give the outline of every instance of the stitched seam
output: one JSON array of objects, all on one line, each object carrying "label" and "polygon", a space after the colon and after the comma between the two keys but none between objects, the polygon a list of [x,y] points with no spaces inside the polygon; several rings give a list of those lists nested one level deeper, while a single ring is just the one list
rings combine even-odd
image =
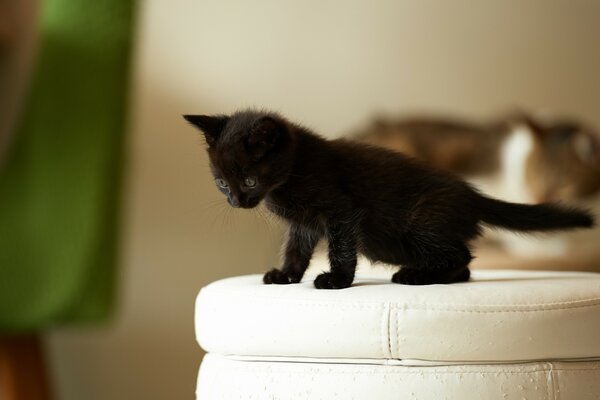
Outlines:
[{"label": "stitched seam", "polygon": [[553,363],[550,363],[550,373],[552,377],[552,381],[553,391],[554,391],[553,396],[555,400],[560,400],[560,392],[558,384],[558,374],[555,373]]},{"label": "stitched seam", "polygon": [[553,399],[550,387],[550,384],[548,376],[550,376],[550,380],[551,379],[551,375],[549,371],[547,371],[545,375],[546,375],[546,380],[547,396],[546,398],[550,400],[551,399]]},{"label": "stitched seam", "polygon": [[[389,308],[395,308],[397,309],[402,308],[406,311],[436,311],[453,312],[476,313],[522,313],[535,312],[556,311],[560,311],[570,309],[599,307],[600,304],[594,304],[592,305],[585,305],[556,308],[547,308],[523,310],[499,309],[501,310],[469,310],[461,309],[439,308],[433,308],[409,306],[404,307],[395,305]],[[370,309],[375,310],[383,308],[383,306],[373,306],[357,304],[340,304],[318,303],[302,303],[296,302],[294,306],[310,307],[317,306],[321,307],[342,308],[351,308]],[[247,303],[251,299],[245,299]]]},{"label": "stitched seam", "polygon": [[[593,298],[556,302],[525,304],[509,304],[510,306],[521,307],[543,306],[566,305],[572,305],[580,303],[587,303],[591,302],[595,304],[600,304],[600,297],[593,297]],[[255,293],[244,293],[235,292],[229,293],[219,294],[215,296],[223,296],[228,298],[235,297],[258,299],[280,300],[283,301],[295,301],[295,298],[276,296],[270,296],[258,295]],[[354,303],[341,300],[336,300],[332,299],[322,304],[329,304],[333,303],[340,304],[356,304],[376,306],[382,304],[379,302],[366,301],[358,303]],[[499,307],[507,306],[507,304],[489,304],[484,306]],[[454,304],[454,306],[463,307],[467,307],[471,304]],[[419,303],[413,306],[420,306]],[[210,292],[207,296],[211,296]],[[314,302],[318,304],[318,301]]]},{"label": "stitched seam", "polygon": [[581,306],[579,307],[570,307],[550,309],[543,309],[521,310],[470,310],[456,309],[452,309],[420,308],[406,308],[406,311],[435,311],[450,312],[473,313],[483,313],[481,314],[490,313],[526,313],[535,312],[558,311],[563,311],[568,309],[583,308],[587,308],[591,306]]},{"label": "stitched seam", "polygon": [[554,385],[552,381],[552,364],[548,362],[545,364],[549,367],[548,368],[545,375],[546,375],[546,398],[550,400],[550,399],[554,400],[554,391],[551,387],[551,385]]},{"label": "stitched seam", "polygon": [[381,314],[380,333],[380,338],[382,354],[382,358],[386,358],[385,341],[385,331],[386,333],[385,324],[385,316],[386,318],[385,307]]},{"label": "stitched seam", "polygon": [[554,364],[550,363],[552,364],[552,368],[550,371],[552,374],[552,378],[553,376],[552,383],[553,381],[555,386],[554,392],[554,396],[556,400],[560,400],[561,397],[560,392],[560,377],[558,373],[554,369]]},{"label": "stitched seam", "polygon": [[395,316],[396,316],[395,325],[396,331],[395,329],[396,335],[396,346],[397,356],[399,357],[401,353],[400,350],[400,339],[399,328],[400,312],[401,311],[397,310]]},{"label": "stitched seam", "polygon": [[[412,371],[342,371],[328,370],[327,374],[368,374],[372,375],[379,374],[413,375],[437,375],[441,374],[448,375],[457,375],[476,374],[480,375],[499,374],[512,374],[525,375],[536,374],[542,372],[550,372],[546,370],[536,370],[523,372],[519,371],[487,371],[483,372],[477,371],[466,371],[462,372],[458,371],[418,371],[420,372]],[[316,372],[310,371],[293,371],[269,370],[267,374],[280,373],[307,374],[316,374]],[[256,374],[256,369],[253,369],[246,372]],[[238,369],[242,368],[246,370],[248,369],[244,367],[238,365]]]},{"label": "stitched seam", "polygon": [[[418,371],[400,370],[396,368],[411,369],[416,367],[400,366],[352,364],[334,364],[344,368],[350,368],[346,370],[333,370],[329,369],[327,373],[344,374],[408,374],[417,374],[422,375],[427,374],[436,375],[440,374],[451,375],[474,374],[486,375],[489,374],[517,374],[521,375],[543,373],[551,373],[554,367],[552,363],[548,362],[545,367],[542,367],[524,371],[521,369],[517,371],[503,370],[479,371],[458,371],[438,370],[444,368],[449,368],[444,366],[435,366],[422,368]],[[280,361],[242,360],[232,360],[217,354],[216,362],[234,364],[233,368],[247,370],[250,364],[264,364],[272,367],[274,363],[290,366],[298,364],[291,361]],[[298,373],[313,374],[316,372],[310,371],[285,371],[269,368],[268,373]],[[311,367],[316,368],[318,373],[318,366],[331,367],[333,364],[323,363],[304,363]],[[597,372],[597,368],[593,367],[590,369],[580,369],[577,371]],[[365,371],[364,368],[377,368],[377,371],[371,370]],[[256,368],[250,368],[252,373],[256,372]],[[469,367],[467,366],[452,366],[455,367]],[[547,382],[548,391],[550,382]],[[521,368],[519,363],[516,368]]]},{"label": "stitched seam", "polygon": [[[394,305],[395,308],[403,308],[406,310],[420,310],[443,311],[470,312],[480,313],[509,312],[525,312],[548,311],[554,311],[568,309],[578,308],[595,307],[600,306],[600,303],[578,305],[578,304],[567,305],[566,302],[564,307],[547,307],[543,305],[538,305],[526,306],[529,307],[539,307],[541,308],[521,309],[523,310],[513,309],[477,310],[471,309],[433,307],[414,305],[405,305],[407,306]],[[476,307],[495,307],[497,306],[482,305]],[[524,304],[520,306],[526,307]]]},{"label": "stitched seam", "polygon": [[[396,368],[426,368],[430,369],[446,367],[450,368],[459,367],[484,367],[496,365],[501,366],[508,366],[515,365],[524,366],[532,364],[541,364],[550,365],[550,362],[544,362],[540,360],[491,360],[487,359],[481,360],[447,361],[429,361],[433,364],[390,364],[386,362],[386,358],[382,359],[372,358],[362,358],[361,356],[349,357],[341,357],[333,355],[312,355],[308,356],[288,355],[257,355],[253,353],[247,354],[224,352],[216,351],[207,351],[207,354],[215,355],[236,362],[286,363],[316,365],[337,365],[352,366],[369,365],[377,367]],[[559,363],[573,363],[578,364],[593,363],[594,365],[587,367],[574,368],[570,367],[556,368],[556,366],[546,367],[542,369],[547,371],[551,368],[555,371],[565,373],[585,373],[600,374],[600,360],[596,361],[559,361]],[[392,357],[391,360],[396,361],[404,361],[401,357]]]},{"label": "stitched seam", "polygon": [[571,371],[582,372],[592,372],[596,373],[600,372],[600,368],[596,368],[598,367],[594,368],[585,368],[581,369],[571,368],[555,368],[554,371],[559,371],[567,373]]},{"label": "stitched seam", "polygon": [[[387,311],[388,323],[388,343],[389,355],[391,359],[393,357],[392,350],[392,335],[391,318],[392,314],[391,309],[391,307],[388,307]],[[397,329],[395,333],[396,335],[398,334]]]},{"label": "stitched seam", "polygon": [[[510,304],[510,306],[519,307],[553,306],[556,305],[574,305],[580,303],[587,303],[591,302],[595,304],[600,304],[600,297],[593,297],[591,298],[558,302],[539,303],[529,304]],[[237,292],[231,292],[215,295],[218,296],[224,296],[228,298],[235,297],[239,297],[257,299],[268,299],[288,301],[295,301],[295,298],[276,296],[271,296],[253,293],[241,293]],[[338,304],[354,304],[341,300],[336,300],[332,299],[323,304],[337,303]],[[377,302],[370,302],[366,301],[359,303],[354,303],[356,304],[376,306],[381,304]],[[508,304],[490,304],[488,305],[482,305],[488,307],[504,307]],[[462,307],[469,307],[471,304],[456,304],[453,306]],[[408,306],[415,307],[421,306],[417,304]],[[204,290],[200,290],[201,294]],[[211,296],[210,292],[207,296]],[[389,305],[394,306],[394,303]]]},{"label": "stitched seam", "polygon": [[[463,312],[484,313],[509,312],[526,312],[549,311],[555,311],[578,308],[587,308],[600,306],[600,302],[588,304],[577,304],[585,301],[566,303],[553,303],[534,305],[511,305],[511,307],[538,307],[540,308],[520,309],[471,310],[471,309],[433,307],[424,305],[400,305],[390,304],[389,308],[402,308],[406,310],[418,310],[441,311]],[[342,302],[334,303],[302,302],[298,302],[293,299],[272,297],[274,298],[261,297],[261,299],[277,300],[291,302],[298,306],[311,306],[345,308],[379,309],[385,307],[383,304],[347,303]],[[258,301],[259,299],[250,297],[240,296],[235,297],[243,297],[244,301]],[[476,305],[478,307],[486,308],[501,307],[497,305]],[[563,305],[560,307],[553,307],[556,305]],[[465,307],[465,305],[460,306]]]}]

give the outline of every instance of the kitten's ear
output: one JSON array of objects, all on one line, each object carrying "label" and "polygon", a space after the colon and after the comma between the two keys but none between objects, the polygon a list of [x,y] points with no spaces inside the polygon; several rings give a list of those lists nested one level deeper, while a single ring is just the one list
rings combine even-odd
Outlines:
[{"label": "kitten's ear", "polygon": [[254,155],[255,159],[258,159],[262,157],[275,147],[282,133],[283,128],[279,122],[270,117],[264,117],[258,121],[251,131],[247,141],[248,150]]},{"label": "kitten's ear", "polygon": [[229,119],[229,117],[222,115],[215,116],[199,115],[183,115],[183,118],[202,131],[209,146],[213,146],[215,144]]}]

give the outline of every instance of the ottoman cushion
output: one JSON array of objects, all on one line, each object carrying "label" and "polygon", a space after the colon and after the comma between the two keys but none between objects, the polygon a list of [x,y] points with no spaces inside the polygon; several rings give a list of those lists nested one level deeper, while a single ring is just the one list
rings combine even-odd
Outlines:
[{"label": "ottoman cushion", "polygon": [[256,359],[274,357],[311,357],[315,358],[423,360],[437,362],[515,362],[527,360],[565,360],[600,357],[600,274],[532,271],[489,271],[474,271],[470,282],[447,285],[411,286],[392,284],[388,277],[358,276],[352,287],[341,290],[318,290],[313,287],[312,277],[306,277],[302,283],[293,285],[263,285],[261,275],[236,277],[215,282],[202,289],[196,300],[196,332],[199,343],[206,351],[223,355],[250,356]]},{"label": "ottoman cushion", "polygon": [[297,359],[293,361],[256,361],[248,362],[209,353],[204,358],[199,374],[197,392],[197,400],[235,399],[322,400],[342,399],[387,400],[414,399],[423,400],[508,400],[512,399],[543,400],[597,400],[600,393],[600,363],[591,361],[569,362],[535,362],[512,364],[475,365],[471,364],[426,366],[381,365],[364,363],[328,363]]}]

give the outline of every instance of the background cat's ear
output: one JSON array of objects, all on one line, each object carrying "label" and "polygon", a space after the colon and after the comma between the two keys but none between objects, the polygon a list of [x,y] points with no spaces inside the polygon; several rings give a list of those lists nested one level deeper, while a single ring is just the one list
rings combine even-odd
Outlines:
[{"label": "background cat's ear", "polygon": [[544,126],[542,125],[540,121],[531,115],[526,113],[522,113],[519,118],[517,123],[524,127],[536,137],[540,139],[544,137],[546,130]]},{"label": "background cat's ear", "polygon": [[598,139],[591,134],[580,132],[574,138],[572,142],[577,155],[581,160],[587,164],[598,165],[600,162],[600,143]]},{"label": "background cat's ear", "polygon": [[252,129],[248,137],[247,142],[248,149],[254,156],[257,159],[261,158],[273,148],[275,147],[280,137],[283,128],[279,122],[270,117],[262,117]]},{"label": "background cat's ear", "polygon": [[209,145],[210,146],[214,145],[224,128],[229,118],[229,117],[221,115],[216,116],[198,115],[183,115],[184,119],[201,130],[204,134],[206,140]]},{"label": "background cat's ear", "polygon": [[524,130],[534,139],[538,139],[540,140],[544,138],[546,129],[538,118],[525,110],[517,108],[504,116],[501,120],[497,121],[496,126],[508,132],[514,132],[518,130]]}]

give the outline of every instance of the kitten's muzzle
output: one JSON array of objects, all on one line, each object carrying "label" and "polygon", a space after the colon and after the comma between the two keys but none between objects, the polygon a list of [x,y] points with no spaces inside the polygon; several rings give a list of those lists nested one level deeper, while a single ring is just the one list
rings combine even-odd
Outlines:
[{"label": "kitten's muzzle", "polygon": [[236,197],[230,194],[227,198],[228,203],[235,208],[243,208],[248,209],[256,207],[260,203],[260,198],[254,197]]},{"label": "kitten's muzzle", "polygon": [[260,202],[260,198],[252,197],[247,199],[241,203],[241,207],[244,208],[248,209],[256,207]]},{"label": "kitten's muzzle", "polygon": [[227,198],[228,203],[233,207],[238,208],[240,207],[240,204],[239,199],[230,195]]}]

